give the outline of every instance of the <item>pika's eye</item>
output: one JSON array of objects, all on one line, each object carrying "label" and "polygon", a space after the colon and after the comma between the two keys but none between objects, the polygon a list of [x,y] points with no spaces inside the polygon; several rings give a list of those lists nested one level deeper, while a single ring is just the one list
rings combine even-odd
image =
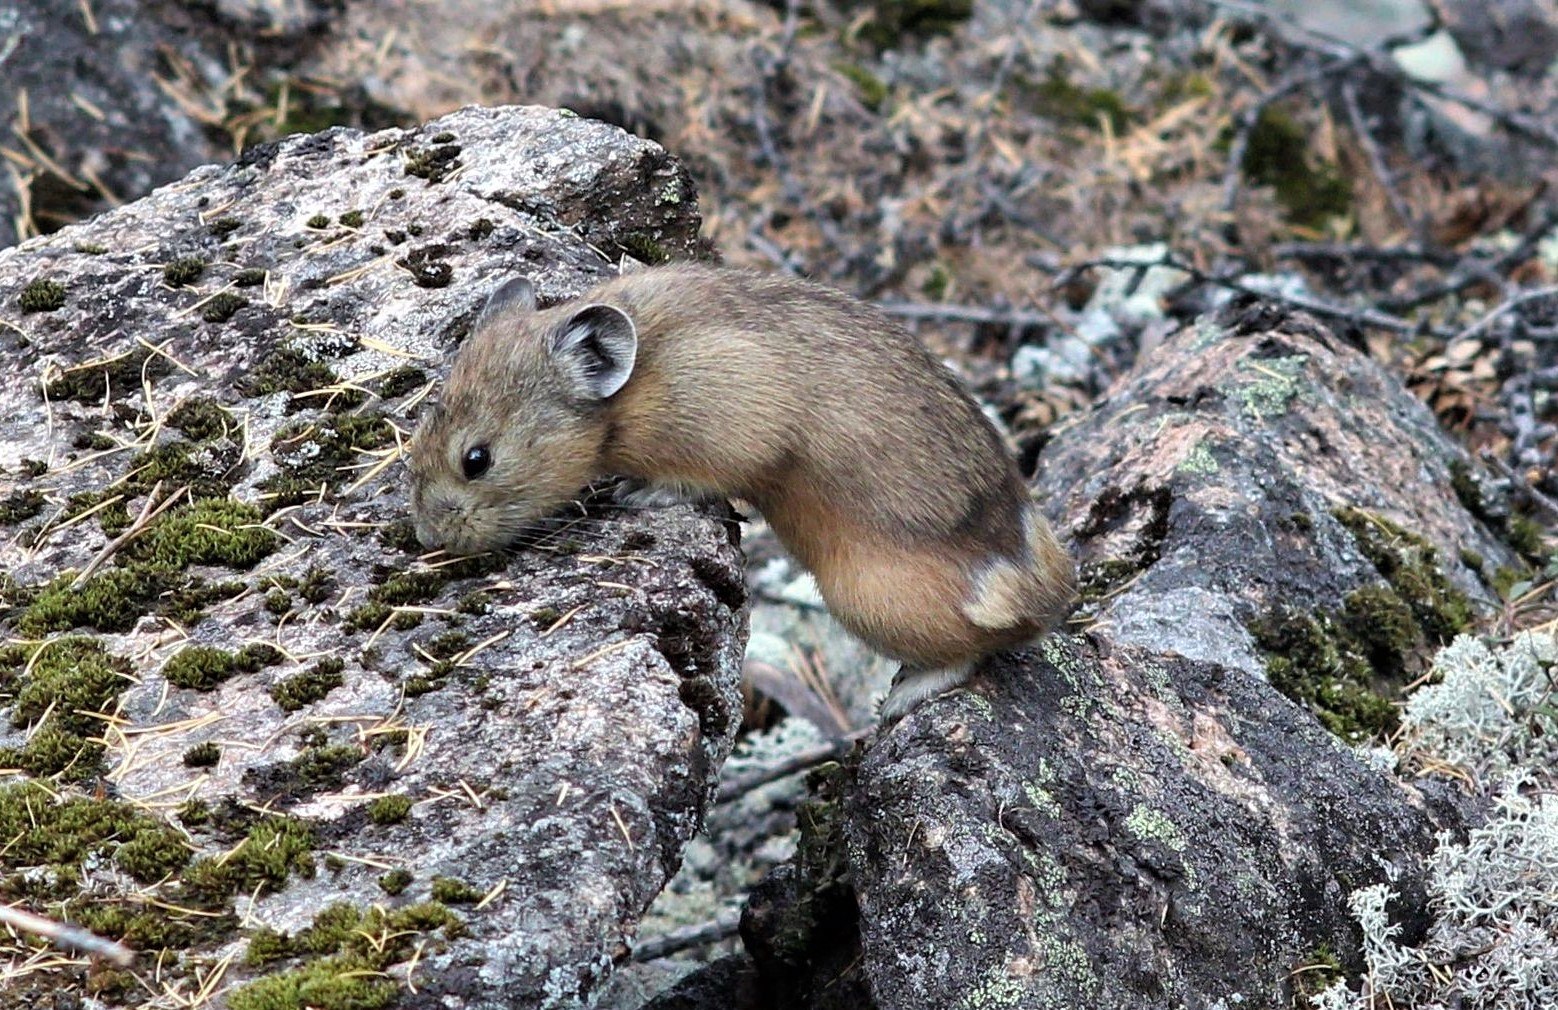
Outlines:
[{"label": "pika's eye", "polygon": [[462,458],[462,469],[466,480],[473,480],[479,478],[490,468],[492,461],[490,449],[485,445],[477,445],[466,450]]}]

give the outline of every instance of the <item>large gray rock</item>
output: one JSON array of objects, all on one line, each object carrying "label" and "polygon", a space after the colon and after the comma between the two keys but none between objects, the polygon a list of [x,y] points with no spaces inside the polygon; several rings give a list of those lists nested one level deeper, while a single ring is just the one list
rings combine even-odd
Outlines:
[{"label": "large gray rock", "polygon": [[[249,151],[237,165],[204,168],[119,210],[0,254],[0,572],[0,639],[23,640],[0,653],[0,764],[58,778],[52,793],[22,782],[0,787],[0,857],[0,897],[68,915],[140,949],[139,974],[187,992],[212,979],[220,1006],[376,1006],[411,993],[468,1007],[581,1006],[625,952],[637,918],[672,873],[705,808],[738,723],[745,594],[732,525],[684,507],[624,518],[585,507],[566,528],[514,557],[459,562],[415,556],[397,450],[439,366],[498,281],[524,270],[549,299],[574,294],[613,270],[623,248],[688,255],[700,225],[690,179],[659,146],[552,109],[465,109],[412,131],[331,131]],[[27,975],[29,1001],[101,993],[111,1006],[147,998],[137,981],[72,965]]]},{"label": "large gray rock", "polygon": [[[1403,937],[1420,937],[1427,923],[1423,878],[1438,832],[1461,827],[1462,809],[1434,783],[1404,783],[1340,741],[1390,706],[1386,685],[1454,624],[1471,621],[1489,592],[1477,572],[1515,559],[1495,534],[1499,511],[1465,458],[1399,384],[1311,320],[1258,309],[1234,311],[1165,342],[1042,454],[1039,491],[1093,575],[1081,621],[1093,627],[989,662],[977,688],[931,700],[817,783],[817,797],[801,813],[798,855],[753,892],[742,927],[749,965],[724,964],[668,992],[660,1006],[910,1007],[971,1005],[1104,1010],[1286,1006],[1310,984],[1363,966],[1346,899],[1358,887],[1387,881],[1402,897],[1392,911]],[[1266,682],[1268,670],[1281,675],[1337,734]],[[1395,652],[1370,635],[1392,627]]]}]

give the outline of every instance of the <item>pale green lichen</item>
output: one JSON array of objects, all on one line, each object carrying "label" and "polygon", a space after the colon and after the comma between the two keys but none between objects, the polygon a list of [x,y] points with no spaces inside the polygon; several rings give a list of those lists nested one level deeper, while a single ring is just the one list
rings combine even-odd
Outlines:
[{"label": "pale green lichen", "polygon": [[1236,380],[1231,392],[1254,420],[1259,421],[1284,414],[1294,400],[1302,394],[1304,387],[1302,377],[1309,357],[1306,353],[1286,356],[1241,360],[1236,364],[1237,371],[1248,377],[1244,380]]},{"label": "pale green lichen", "polygon": [[1023,792],[1033,808],[1050,817],[1058,820],[1062,815],[1062,809],[1052,794],[1042,786],[1030,781],[1022,783]]},{"label": "pale green lichen", "polygon": [[1219,472],[1219,465],[1207,440],[1203,439],[1197,443],[1175,468],[1176,473],[1200,476],[1210,476]]},{"label": "pale green lichen", "polygon": [[1188,843],[1184,834],[1173,821],[1161,812],[1143,804],[1136,804],[1125,820],[1125,827],[1140,840],[1160,843],[1173,852],[1181,853],[1186,850]]}]

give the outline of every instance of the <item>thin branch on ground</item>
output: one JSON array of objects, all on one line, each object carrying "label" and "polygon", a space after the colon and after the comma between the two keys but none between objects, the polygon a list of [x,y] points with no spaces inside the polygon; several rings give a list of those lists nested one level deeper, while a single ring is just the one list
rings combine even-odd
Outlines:
[{"label": "thin branch on ground", "polygon": [[1210,273],[1167,253],[1158,260],[1149,261],[1103,258],[1091,259],[1069,267],[1052,282],[1055,287],[1065,286],[1081,271],[1096,268],[1142,271],[1155,267],[1166,267],[1184,272],[1198,283],[1209,284],[1265,301],[1305,311],[1323,318],[1342,321],[1360,328],[1375,328],[1403,334],[1448,335],[1442,330],[1424,323],[1417,323],[1367,307],[1350,307],[1303,295],[1288,295],[1254,287],[1232,277]]},{"label": "thin branch on ground", "polygon": [[134,962],[134,951],[114,941],[103,938],[77,926],[44,917],[14,906],[0,905],[0,925],[41,936],[55,946],[67,951],[103,958],[125,968]]},{"label": "thin branch on ground", "polygon": [[1536,255],[1538,247],[1558,223],[1558,208],[1547,207],[1534,225],[1526,229],[1518,243],[1490,262],[1474,255],[1462,258],[1443,281],[1424,287],[1405,296],[1380,298],[1379,307],[1392,312],[1409,311],[1437,300],[1459,294],[1479,282],[1491,281],[1507,291],[1507,273]]},{"label": "thin branch on ground", "polygon": [[980,325],[998,325],[1016,330],[1055,326],[1054,317],[1045,312],[975,306],[951,303],[894,302],[878,302],[878,307],[887,314],[898,318],[915,321],[953,322]]},{"label": "thin branch on ground", "polygon": [[632,952],[632,960],[636,962],[646,962],[669,956],[687,949],[705,946],[726,940],[739,932],[741,914],[739,910],[723,913],[708,922],[671,930],[663,934],[645,939],[635,945]]},{"label": "thin branch on ground", "polygon": [[1402,224],[1413,236],[1421,238],[1423,232],[1422,223],[1412,212],[1396,183],[1396,176],[1387,163],[1383,150],[1373,135],[1373,131],[1362,111],[1355,85],[1350,81],[1344,80],[1339,84],[1343,105],[1354,133],[1363,149],[1372,171],[1384,192],[1393,211]]},{"label": "thin branch on ground", "polygon": [[850,752],[858,742],[876,732],[875,726],[853,732],[830,742],[799,752],[768,767],[733,776],[721,783],[716,802],[722,804],[733,801],[763,786],[832,760],[837,760]]}]

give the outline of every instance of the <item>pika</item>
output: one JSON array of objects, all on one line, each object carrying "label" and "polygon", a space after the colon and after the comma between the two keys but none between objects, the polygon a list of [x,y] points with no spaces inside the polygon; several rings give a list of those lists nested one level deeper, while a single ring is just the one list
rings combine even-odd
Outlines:
[{"label": "pika", "polygon": [[842,293],[801,279],[697,265],[645,269],[606,281],[573,302],[538,311],[535,290],[527,278],[512,279],[493,292],[452,364],[438,403],[421,421],[408,447],[415,534],[426,547],[471,554],[504,546],[604,475],[620,475],[633,482],[632,505],[730,496],[758,509],[795,559],[812,573],[833,617],[872,648],[903,664],[880,711],[883,722],[898,719],[924,699],[964,683],[981,656],[1031,640],[1059,623],[1075,594],[1075,567],[1038,510],[1002,439],[952,373],[892,318]]}]

